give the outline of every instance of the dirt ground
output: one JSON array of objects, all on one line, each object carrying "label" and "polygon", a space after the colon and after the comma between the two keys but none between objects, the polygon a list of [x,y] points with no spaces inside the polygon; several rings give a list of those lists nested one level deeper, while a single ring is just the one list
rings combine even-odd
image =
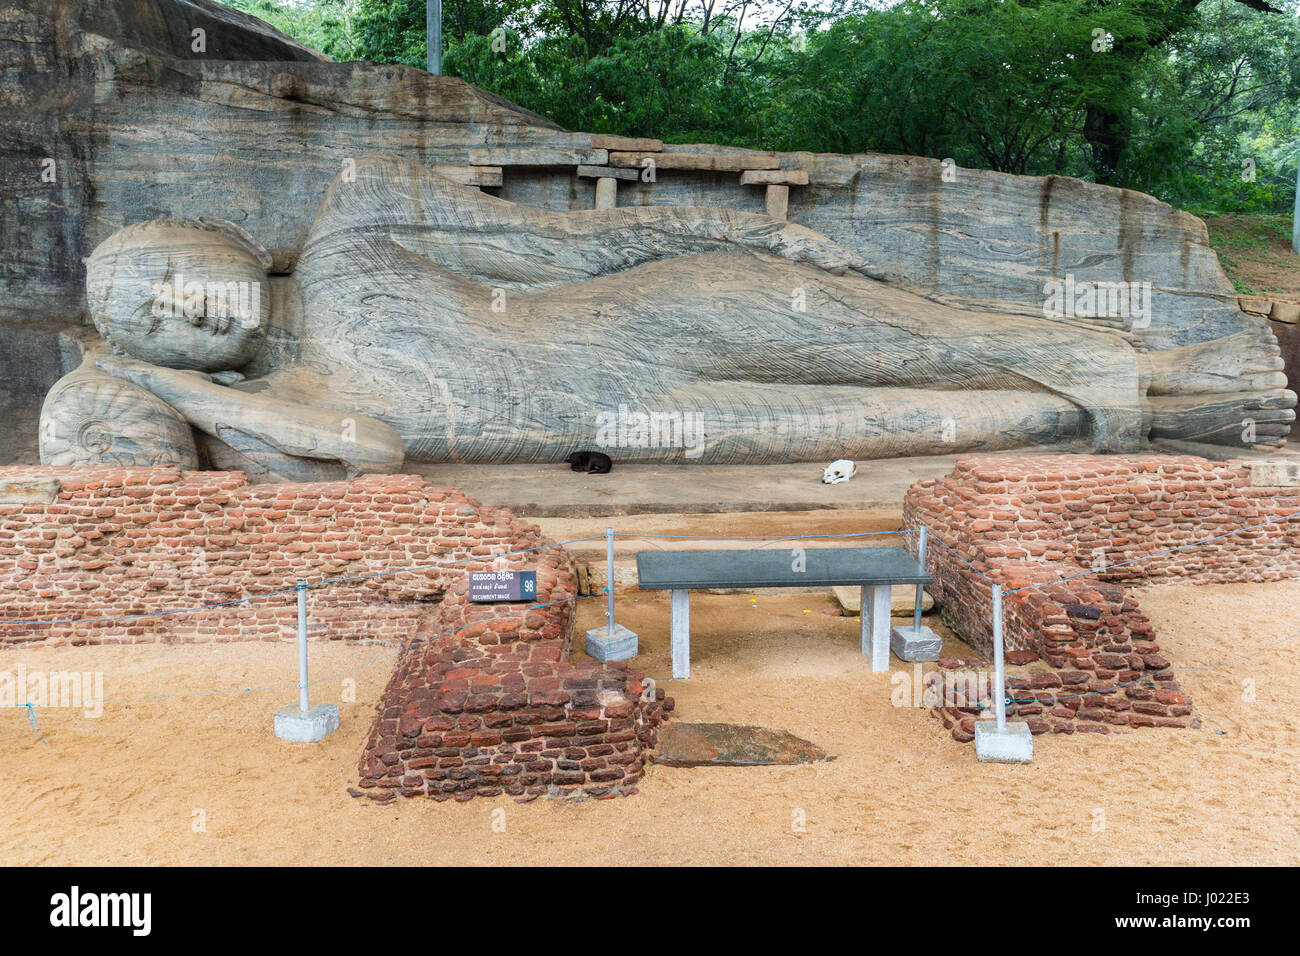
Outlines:
[{"label": "dirt ground", "polygon": [[1300,258],[1291,246],[1292,217],[1288,215],[1273,216],[1224,215],[1205,218],[1210,241],[1225,271],[1240,294],[1257,294],[1288,301],[1300,301]]},{"label": "dirt ground", "polygon": [[[107,703],[97,719],[72,709],[42,708],[35,732],[22,708],[0,710],[0,855],[13,864],[902,864],[1300,864],[1300,733],[1294,689],[1300,685],[1300,637],[1248,658],[1243,656],[1300,630],[1300,584],[1148,588],[1139,594],[1204,721],[1203,729],[1133,731],[1122,735],[1038,737],[1032,766],[983,765],[921,708],[891,705],[891,674],[873,674],[857,647],[857,622],[821,613],[834,599],[821,593],[694,596],[692,680],[665,684],[678,703],[676,719],[752,723],[792,731],[839,756],[832,762],[790,767],[651,769],[635,796],[619,800],[517,804],[507,797],[457,804],[418,800],[382,807],[347,796],[357,758],[393,656],[381,647],[312,646],[314,700],[342,700],[345,676],[355,680],[355,702],[341,701],[341,729],[321,745],[283,744],[272,735],[272,713],[295,698],[291,689]],[[0,653],[0,671],[103,671],[105,697],[116,698],[293,683],[296,663],[292,643],[8,650]],[[668,674],[666,600],[656,595],[630,595],[619,601],[620,620],[641,634],[642,666],[654,677]],[[600,607],[586,600],[579,627],[599,624]],[[914,668],[894,661],[894,676],[910,678]]]}]

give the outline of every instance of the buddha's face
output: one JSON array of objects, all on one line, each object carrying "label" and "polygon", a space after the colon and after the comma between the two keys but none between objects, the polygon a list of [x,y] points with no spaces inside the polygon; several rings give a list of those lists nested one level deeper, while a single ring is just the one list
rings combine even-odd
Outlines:
[{"label": "buddha's face", "polygon": [[87,298],[92,320],[103,338],[116,350],[150,363],[173,368],[214,371],[239,369],[253,358],[262,346],[268,322],[270,294],[266,278],[269,256],[245,233],[232,225],[158,219],[122,229],[97,247],[87,262]]}]

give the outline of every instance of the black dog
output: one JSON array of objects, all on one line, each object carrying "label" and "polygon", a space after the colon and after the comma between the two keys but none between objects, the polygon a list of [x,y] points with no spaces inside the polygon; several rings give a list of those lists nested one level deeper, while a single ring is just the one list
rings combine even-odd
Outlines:
[{"label": "black dog", "polygon": [[573,452],[565,461],[570,464],[572,471],[602,474],[611,472],[612,467],[612,459],[607,455],[602,453],[589,451]]}]

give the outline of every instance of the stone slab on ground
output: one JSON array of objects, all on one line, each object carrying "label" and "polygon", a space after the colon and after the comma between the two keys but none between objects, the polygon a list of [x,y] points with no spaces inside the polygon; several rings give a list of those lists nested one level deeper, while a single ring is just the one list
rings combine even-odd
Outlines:
[{"label": "stone slab on ground", "polygon": [[[915,604],[915,585],[898,585],[891,588],[891,616],[908,616],[914,614]],[[855,614],[861,614],[861,592],[859,587],[849,586],[836,586],[832,588],[835,597],[845,611]],[[923,591],[922,612],[927,613],[933,609],[934,601],[928,591]]]},{"label": "stone slab on ground", "polygon": [[1269,460],[1267,461],[1251,461],[1247,463],[1250,477],[1250,484],[1255,487],[1300,487],[1300,461]]},{"label": "stone slab on ground", "polygon": [[661,734],[655,762],[675,767],[788,765],[830,760],[835,758],[810,742],[787,732],[756,726],[725,723],[692,723],[670,722]]},{"label": "stone slab on ground", "polygon": [[54,478],[25,477],[21,478],[0,479],[0,504],[50,504],[56,500],[61,490],[61,482]]}]

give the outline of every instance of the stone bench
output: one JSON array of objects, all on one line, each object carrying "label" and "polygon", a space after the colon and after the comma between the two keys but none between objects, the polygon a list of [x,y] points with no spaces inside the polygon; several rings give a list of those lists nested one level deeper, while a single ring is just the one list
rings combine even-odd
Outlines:
[{"label": "stone bench", "polygon": [[826,588],[838,585],[854,585],[862,587],[860,651],[871,655],[872,671],[887,671],[890,651],[890,592],[893,585],[924,585],[932,580],[921,564],[901,547],[874,547],[866,548],[822,548],[743,550],[644,551],[636,553],[639,587],[643,590],[670,590],[672,669],[675,680],[690,677],[689,592],[696,589],[805,588]]}]

